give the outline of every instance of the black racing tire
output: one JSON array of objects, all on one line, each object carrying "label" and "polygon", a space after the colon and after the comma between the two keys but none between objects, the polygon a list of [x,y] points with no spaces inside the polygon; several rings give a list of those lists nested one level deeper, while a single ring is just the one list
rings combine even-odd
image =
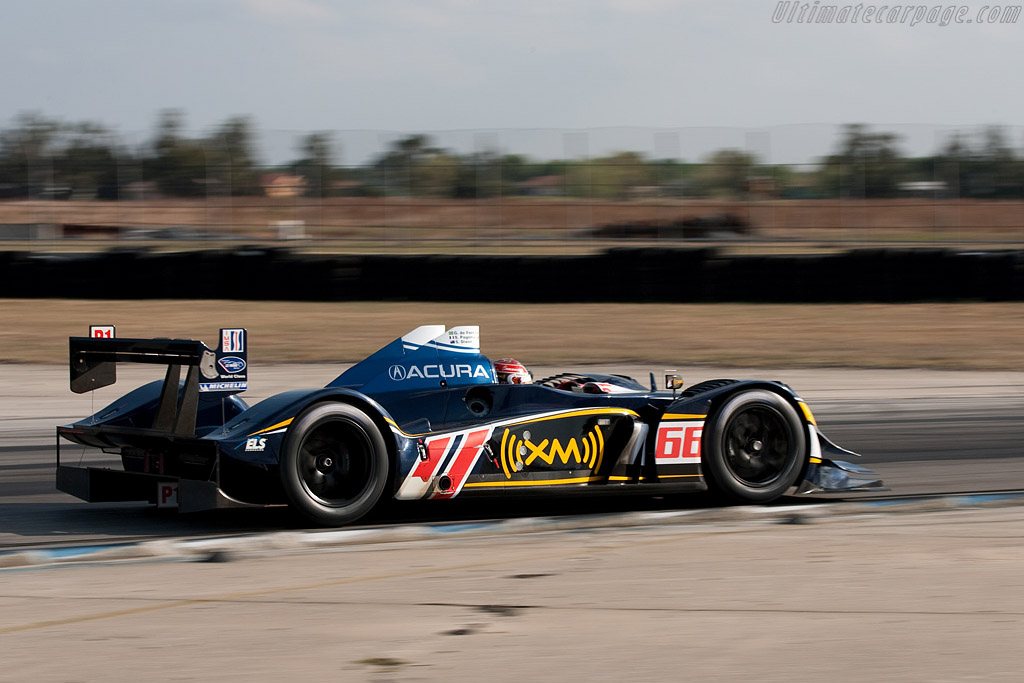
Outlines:
[{"label": "black racing tire", "polygon": [[711,491],[730,502],[765,503],[779,498],[794,484],[802,471],[807,452],[805,428],[793,405],[779,394],[764,390],[748,390],[732,395],[714,413],[702,436],[702,468]]},{"label": "black racing tire", "polygon": [[281,463],[281,477],[284,490],[292,508],[318,525],[339,526],[351,523],[365,515],[376,505],[384,490],[389,476],[389,455],[381,432],[370,416],[353,405],[341,403],[325,403],[314,406],[300,415],[290,428]]}]

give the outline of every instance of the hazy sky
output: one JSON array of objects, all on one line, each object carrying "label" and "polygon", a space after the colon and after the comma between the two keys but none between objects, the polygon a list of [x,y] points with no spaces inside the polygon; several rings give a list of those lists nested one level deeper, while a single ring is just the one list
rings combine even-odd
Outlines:
[{"label": "hazy sky", "polygon": [[[951,125],[1020,124],[1024,92],[1019,86],[1024,16],[1014,24],[841,24],[773,23],[777,1],[569,0],[174,0],[28,0],[5,3],[0,20],[0,124],[7,125],[18,111],[33,110],[66,120],[98,119],[130,138],[148,136],[160,108],[183,108],[190,129],[201,133],[233,114],[248,114],[268,136],[269,156],[285,155],[294,136],[271,131],[499,131],[446,136],[472,147],[492,146],[557,158],[633,147],[691,158],[722,144],[752,148],[773,161],[793,161],[826,153],[831,147],[833,127],[791,125],[867,122],[895,130],[897,124],[926,124],[902,128],[909,151],[928,152]],[[338,136],[347,162],[382,144],[387,134],[356,133]],[[986,4],[972,3],[965,17],[974,17]],[[564,132],[598,128],[586,136]]]}]

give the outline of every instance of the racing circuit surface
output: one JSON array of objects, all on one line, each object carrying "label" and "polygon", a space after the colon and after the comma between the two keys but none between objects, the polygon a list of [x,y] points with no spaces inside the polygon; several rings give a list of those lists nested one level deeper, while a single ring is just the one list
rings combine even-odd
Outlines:
[{"label": "racing circuit surface", "polygon": [[[710,377],[757,377],[783,380],[795,388],[812,407],[824,432],[835,442],[864,456],[859,462],[877,471],[891,492],[850,495],[850,499],[1024,490],[1024,373],[911,370],[784,370],[705,368],[676,368],[690,384]],[[70,394],[65,366],[5,366],[0,437],[0,549],[117,542],[167,537],[190,537],[300,528],[302,524],[284,508],[223,510],[182,516],[138,503],[86,504],[54,489],[54,427],[88,415],[135,386],[156,376],[151,368],[125,368],[115,385],[86,396]],[[512,499],[388,505],[364,522],[369,525],[433,521],[461,521],[502,517],[589,514],[615,511],[709,506],[712,502],[698,494],[681,497],[589,497]],[[291,388],[322,386],[340,372],[338,365],[255,366],[246,398],[251,404],[268,395]],[[116,465],[116,460],[65,444],[63,458]],[[660,377],[665,369],[636,365],[592,368],[597,371],[624,372],[644,381],[652,370]],[[786,498],[780,503],[821,502],[821,497]],[[573,368],[534,368],[538,376]]]},{"label": "racing circuit surface", "polygon": [[[285,533],[302,527],[284,508],[227,510],[184,516],[138,504],[87,504],[54,490],[53,426],[84,416],[151,376],[153,368],[126,368],[119,383],[93,398],[70,394],[65,366],[5,366],[0,443],[0,558],[30,555],[52,559],[0,570],[0,647],[6,655],[0,681],[140,680],[254,681],[307,680],[410,681],[505,680],[669,681],[921,681],[1010,683],[1020,680],[1024,598],[1020,590],[1024,509],[1015,495],[992,508],[944,506],[944,499],[892,506],[816,505],[821,499],[784,498],[775,508],[706,509],[706,496],[536,499],[394,505],[364,522],[374,530]],[[859,452],[893,490],[878,497],[1024,489],[1020,441],[1024,431],[1024,373],[676,368],[690,382],[721,376],[781,378],[799,390],[835,442]],[[249,401],[289,388],[323,385],[340,369],[313,365],[254,368]],[[143,547],[195,547],[201,551],[103,559],[113,543],[149,540]],[[648,367],[623,367],[616,370],[646,378]],[[477,519],[555,517],[477,524]],[[93,457],[67,448],[62,458]]]}]

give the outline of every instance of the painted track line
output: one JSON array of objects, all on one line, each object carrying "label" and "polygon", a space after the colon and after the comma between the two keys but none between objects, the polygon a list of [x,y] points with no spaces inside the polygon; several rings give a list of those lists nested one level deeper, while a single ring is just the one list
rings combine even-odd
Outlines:
[{"label": "painted track line", "polygon": [[321,531],[285,531],[250,535],[194,538],[175,538],[51,548],[22,549],[0,553],[0,570],[38,566],[58,566],[73,563],[101,563],[163,559],[205,559],[221,554],[275,551],[305,551],[357,545],[589,529],[751,521],[787,523],[810,522],[868,514],[920,513],[972,508],[1002,507],[1024,505],[1024,491],[997,492],[876,499],[849,502],[771,506],[743,506],[681,510],[639,511],[577,516],[527,517],[480,522],[406,524],[368,528]]}]

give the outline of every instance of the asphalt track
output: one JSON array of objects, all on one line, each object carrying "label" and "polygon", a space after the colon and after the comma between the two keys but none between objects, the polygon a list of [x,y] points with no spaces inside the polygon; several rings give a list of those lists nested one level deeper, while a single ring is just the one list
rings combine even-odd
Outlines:
[{"label": "asphalt track", "polygon": [[[878,471],[891,492],[847,497],[854,499],[1024,490],[1024,373],[1005,373],[879,370],[781,370],[706,368],[683,368],[687,380],[696,381],[714,376],[761,377],[785,380],[809,401],[823,430],[837,443],[864,456],[859,462]],[[65,367],[20,365],[0,367],[0,499],[0,549],[129,541],[168,537],[202,537],[302,528],[302,523],[283,508],[226,510],[182,516],[135,503],[86,504],[56,490],[53,484],[54,426],[86,415],[153,375],[130,370],[122,373],[118,385],[96,392],[99,396],[75,396],[68,391]],[[574,497],[563,500],[540,498],[388,505],[364,522],[369,526],[419,521],[458,521],[544,515],[584,515],[620,511],[709,506],[713,503],[700,494],[683,497]],[[339,371],[335,366],[303,365],[254,369],[250,402],[288,388],[323,385]],[[70,448],[63,450],[65,458],[101,463],[96,454]],[[646,377],[652,367],[601,368]],[[784,498],[782,505],[803,501],[821,502],[822,497]]]},{"label": "asphalt track", "polygon": [[[227,510],[180,517],[139,504],[86,504],[53,490],[53,426],[89,414],[141,380],[130,372],[96,398],[70,395],[65,368],[0,365],[0,558],[44,554],[49,560],[0,568],[0,681],[139,680],[439,680],[738,681],[937,681],[964,683],[1020,681],[1024,602],[1019,586],[1024,517],[1019,495],[1005,496],[997,509],[974,504],[946,507],[947,498],[896,505],[820,505],[821,500],[790,499],[766,513],[761,507],[603,515],[607,512],[708,507],[705,497],[527,500],[392,506],[366,522],[377,530],[254,534],[302,528],[284,509]],[[717,376],[784,378],[810,402],[825,433],[863,456],[893,490],[886,497],[1023,489],[1024,374],[837,370],[680,369],[690,382]],[[320,366],[256,368],[249,401],[288,388],[323,385],[337,370]],[[119,551],[183,544],[219,551],[111,557]],[[193,539],[117,546],[111,543],[168,537]],[[514,518],[493,525],[474,522],[497,517]],[[343,535],[376,541],[335,542]],[[646,376],[646,368],[624,368],[635,376]],[[90,457],[67,448],[64,458]],[[427,519],[435,524],[394,524]]]}]

